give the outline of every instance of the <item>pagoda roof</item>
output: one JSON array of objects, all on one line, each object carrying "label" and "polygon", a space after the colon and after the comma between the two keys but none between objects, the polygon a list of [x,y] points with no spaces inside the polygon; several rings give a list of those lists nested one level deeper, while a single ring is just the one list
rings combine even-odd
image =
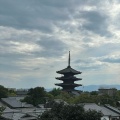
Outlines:
[{"label": "pagoda roof", "polygon": [[61,80],[69,80],[67,79],[75,81],[79,80],[83,80],[80,78],[76,78],[75,76],[71,76],[67,77],[61,76],[63,77],[56,77],[56,79]]},{"label": "pagoda roof", "polygon": [[71,84],[59,83],[58,83],[54,85],[61,86],[72,86],[76,87],[79,86],[83,86],[80,84],[74,84],[76,83]]},{"label": "pagoda roof", "polygon": [[83,73],[72,68],[70,67],[72,66],[68,66],[68,67],[59,71],[57,71],[57,73],[62,74],[71,73],[76,74],[80,74]]}]

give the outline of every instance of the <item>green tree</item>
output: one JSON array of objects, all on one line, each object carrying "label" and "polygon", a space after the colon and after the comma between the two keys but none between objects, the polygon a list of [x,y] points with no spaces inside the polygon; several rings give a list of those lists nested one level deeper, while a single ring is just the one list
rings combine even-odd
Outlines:
[{"label": "green tree", "polygon": [[54,97],[60,95],[60,94],[62,90],[59,88],[52,88],[54,89],[49,92],[49,93],[53,95]]},{"label": "green tree", "polygon": [[8,96],[16,96],[16,91],[11,89],[9,90],[8,91]]},{"label": "green tree", "polygon": [[88,93],[83,93],[74,99],[74,103],[77,103],[75,104],[80,103],[97,103],[98,97],[97,99],[97,95],[91,95]]},{"label": "green tree", "polygon": [[73,103],[73,99],[74,99],[73,95],[68,93],[69,92],[63,91],[61,91],[61,93],[53,98],[57,99],[61,99],[65,101],[70,104],[71,103]]},{"label": "green tree", "polygon": [[0,99],[3,98],[7,97],[8,95],[8,89],[1,85],[0,86]]},{"label": "green tree", "polygon": [[93,91],[89,93],[91,94],[89,95],[98,95],[98,91]]},{"label": "green tree", "polygon": [[114,104],[116,100],[111,96],[107,95],[103,95],[99,96],[99,98],[100,104],[104,105],[105,104],[109,104],[113,106],[115,106],[115,104]]},{"label": "green tree", "polygon": [[100,112],[89,110],[90,111],[85,111],[83,107],[84,106],[76,105],[63,105],[62,103],[60,104],[54,104],[54,105],[51,110],[44,112],[40,118],[38,119],[41,120],[100,120],[101,116],[102,118],[102,113]]},{"label": "green tree", "polygon": [[29,89],[28,94],[28,96],[24,98],[23,102],[24,101],[28,103],[32,104],[36,106],[39,104],[41,104],[45,103],[46,99],[45,96],[46,98],[46,92],[44,88],[42,87],[35,87],[37,88],[33,88]]},{"label": "green tree", "polygon": [[98,112],[94,110],[89,110],[85,112],[85,116],[84,120],[102,120],[100,119],[103,115],[100,111]]}]

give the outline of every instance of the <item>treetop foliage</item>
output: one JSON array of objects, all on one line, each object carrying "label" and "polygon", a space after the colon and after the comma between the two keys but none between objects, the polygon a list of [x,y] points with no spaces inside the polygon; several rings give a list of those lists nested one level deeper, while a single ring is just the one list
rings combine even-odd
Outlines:
[{"label": "treetop foliage", "polygon": [[28,96],[24,98],[24,100],[23,101],[33,105],[36,106],[39,104],[41,104],[45,103],[46,99],[45,96],[46,98],[47,94],[44,88],[42,87],[35,87],[37,88],[33,88],[29,89],[28,94]]},{"label": "treetop foliage", "polygon": [[56,103],[56,105],[55,103],[51,110],[47,111],[43,113],[39,120],[100,120],[101,116],[102,118],[102,114],[101,112],[93,111],[94,110],[85,111],[82,105],[64,105],[63,103],[59,104]]},{"label": "treetop foliage", "polygon": [[8,95],[8,89],[1,85],[0,86],[0,99],[3,98],[7,97]]},{"label": "treetop foliage", "polygon": [[49,93],[53,95],[54,97],[60,95],[60,94],[62,90],[59,88],[52,88],[54,89],[49,92]]},{"label": "treetop foliage", "polygon": [[67,92],[63,91],[59,88],[55,88],[49,92],[46,92],[44,88],[42,87],[35,87],[37,88],[33,88],[29,89],[28,96],[23,100],[26,102],[32,104],[36,106],[39,104],[43,104],[47,101],[52,101],[54,99],[61,99],[65,101],[70,104],[88,103],[93,103],[105,105],[103,104],[109,104],[113,106],[116,106],[117,101],[120,101],[120,91],[116,91],[118,92],[113,96],[115,97],[104,94],[105,95],[99,95],[97,91],[88,92],[84,92],[82,93],[78,96],[74,96],[70,94]]}]

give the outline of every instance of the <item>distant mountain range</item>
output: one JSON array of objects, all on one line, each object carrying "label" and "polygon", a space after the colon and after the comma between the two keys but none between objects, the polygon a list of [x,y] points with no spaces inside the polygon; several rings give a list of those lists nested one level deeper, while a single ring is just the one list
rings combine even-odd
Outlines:
[{"label": "distant mountain range", "polygon": [[[98,91],[99,88],[117,88],[115,89],[120,90],[120,85],[90,85],[86,86],[82,86],[75,89],[83,91],[90,91],[88,92],[94,91]],[[46,89],[46,91],[51,91],[53,88],[49,89]]]},{"label": "distant mountain range", "polygon": [[120,90],[120,85],[89,85],[87,86],[82,86],[77,88],[77,90],[87,91],[91,92],[92,91],[98,91],[99,88],[117,88],[115,89]]}]

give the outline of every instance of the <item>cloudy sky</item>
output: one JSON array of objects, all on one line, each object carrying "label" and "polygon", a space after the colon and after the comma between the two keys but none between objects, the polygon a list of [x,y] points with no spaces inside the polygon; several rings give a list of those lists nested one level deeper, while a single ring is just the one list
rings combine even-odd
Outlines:
[{"label": "cloudy sky", "polygon": [[40,86],[47,88],[53,88],[55,87],[54,83],[62,82],[55,79],[55,77],[58,77],[62,75],[56,73],[56,71],[60,70],[68,66],[68,54],[71,50],[71,66],[75,69],[82,72],[83,74],[76,76],[84,80],[77,82],[83,84],[84,86],[88,85],[115,84],[120,84],[120,0],[55,0],[0,0],[0,84],[6,87],[24,88],[28,88]]}]

